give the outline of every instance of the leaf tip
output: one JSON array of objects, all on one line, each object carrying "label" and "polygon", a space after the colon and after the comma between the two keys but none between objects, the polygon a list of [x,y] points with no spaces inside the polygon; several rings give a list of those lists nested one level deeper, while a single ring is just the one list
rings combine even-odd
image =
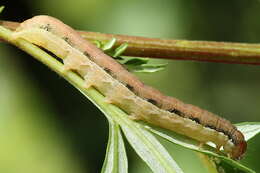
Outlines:
[{"label": "leaf tip", "polygon": [[5,6],[1,5],[3,6],[0,6],[0,13],[2,13],[3,9],[4,11]]}]

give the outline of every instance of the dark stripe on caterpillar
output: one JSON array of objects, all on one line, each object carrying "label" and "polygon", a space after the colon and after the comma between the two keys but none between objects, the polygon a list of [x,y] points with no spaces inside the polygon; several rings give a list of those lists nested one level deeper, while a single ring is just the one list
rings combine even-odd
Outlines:
[{"label": "dark stripe on caterpillar", "polygon": [[67,37],[63,37],[63,38],[69,45],[73,46],[75,44]]},{"label": "dark stripe on caterpillar", "polygon": [[[103,68],[105,72],[106,72],[112,77],[115,79],[117,79],[117,75],[114,73],[113,72],[110,68],[106,67]],[[120,81],[119,82],[126,86],[126,84],[124,82]]]},{"label": "dark stripe on caterpillar", "polygon": [[153,99],[147,99],[147,101],[158,107],[157,105],[157,101]]},{"label": "dark stripe on caterpillar", "polygon": [[129,89],[129,90],[134,92],[134,87],[129,84],[124,85]]},{"label": "dark stripe on caterpillar", "polygon": [[87,51],[84,51],[83,54],[89,58],[91,59],[91,57]]},{"label": "dark stripe on caterpillar", "polygon": [[182,112],[176,109],[172,109],[168,110],[170,113],[173,113],[178,115],[182,117],[185,117],[185,114]]},{"label": "dark stripe on caterpillar", "polygon": [[48,24],[40,26],[40,28],[46,30],[47,31],[51,31],[51,28],[50,24]]},{"label": "dark stripe on caterpillar", "polygon": [[106,67],[104,68],[103,68],[106,72],[112,76],[112,73],[110,69]]},{"label": "dark stripe on caterpillar", "polygon": [[196,118],[193,117],[189,118],[199,124],[201,124],[199,118],[194,117]]}]

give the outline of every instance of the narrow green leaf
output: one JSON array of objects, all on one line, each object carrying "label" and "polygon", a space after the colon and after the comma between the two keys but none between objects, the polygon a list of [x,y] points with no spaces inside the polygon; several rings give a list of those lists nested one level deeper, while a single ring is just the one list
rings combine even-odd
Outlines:
[{"label": "narrow green leaf", "polygon": [[216,164],[212,159],[212,158],[207,155],[201,153],[197,153],[198,156],[200,160],[203,164],[203,166],[209,171],[207,172],[214,173],[219,173],[219,170],[218,172]]},{"label": "narrow green leaf", "polygon": [[146,130],[140,129],[137,133],[141,134],[143,136],[140,136],[134,132],[129,128],[125,126],[122,126],[125,135],[130,143],[137,153],[147,164],[154,172],[159,172],[161,173],[166,172],[170,173],[172,172],[181,173],[183,172],[176,162],[174,161],[166,150],[154,136]]},{"label": "narrow green leaf", "polygon": [[124,142],[121,134],[121,130],[119,128],[118,133],[118,157],[119,155],[118,164],[118,169],[119,173],[127,173],[128,171],[128,164],[127,155],[125,149]]},{"label": "narrow green leaf", "polygon": [[119,56],[127,49],[128,45],[127,43],[124,43],[122,44],[118,47],[115,49],[115,51],[113,55],[113,57],[118,57]]},{"label": "narrow green leaf", "polygon": [[109,137],[106,154],[101,173],[127,173],[128,171],[128,165],[127,158],[126,154],[123,140],[121,134],[120,130],[119,125],[114,122],[111,118],[108,118],[109,126]]},{"label": "narrow green leaf", "polygon": [[142,73],[151,73],[160,71],[165,69],[165,66],[168,64],[143,64],[139,66],[127,66],[129,71],[133,72]]},{"label": "narrow green leaf", "polygon": [[97,40],[96,40],[92,42],[95,46],[96,44],[96,47],[101,48],[102,48],[102,42]]},{"label": "narrow green leaf", "polygon": [[124,56],[120,58],[122,59],[116,60],[120,63],[126,66],[129,71],[131,72],[146,73],[150,73],[160,71],[164,69],[167,65],[167,63],[161,64],[148,64],[148,63],[150,59],[148,58],[132,57],[128,57]]},{"label": "narrow green leaf", "polygon": [[115,114],[119,115],[117,116],[113,116],[114,120],[120,125],[126,137],[139,156],[143,159],[153,172],[158,173],[156,172],[165,173],[184,173],[181,169],[166,150],[160,143],[152,134],[137,123],[122,115],[123,112],[120,110],[115,111]]},{"label": "narrow green leaf", "polygon": [[0,13],[2,13],[3,9],[4,11],[5,6],[0,6]]},{"label": "narrow green leaf", "polygon": [[114,46],[116,42],[116,39],[114,38],[113,38],[107,42],[108,43],[103,44],[99,41],[95,41],[92,43],[96,44],[96,46],[100,48],[107,54],[117,60],[120,64],[125,65],[127,69],[131,72],[146,73],[150,73],[160,71],[164,69],[167,64],[146,64],[149,62],[149,58],[131,57],[125,57],[127,56],[120,57],[121,54],[127,49],[128,45],[127,43],[124,43],[115,49],[113,49]]},{"label": "narrow green leaf", "polygon": [[147,64],[149,62],[149,58],[132,57],[128,57],[124,56],[122,57],[122,61],[119,62],[126,65],[133,65],[137,66],[138,65]]},{"label": "narrow green leaf", "polygon": [[177,134],[171,131],[157,127],[152,126],[145,123],[143,123],[143,126],[147,129],[161,137],[173,143],[188,149],[202,153],[203,153],[209,156],[214,156],[212,157],[218,158],[220,163],[223,162],[224,165],[229,165],[230,169],[234,169],[234,173],[236,169],[242,173],[254,173],[256,172],[234,160],[222,155],[217,154],[215,148],[211,147],[207,145],[203,146],[203,148],[199,147],[199,142],[191,139],[182,135]]},{"label": "narrow green leaf", "polygon": [[250,140],[251,139],[259,133],[260,133],[260,122],[243,122],[245,123],[236,124],[237,128],[244,134],[246,141]]},{"label": "narrow green leaf", "polygon": [[112,173],[117,171],[117,166],[118,166],[116,161],[117,159],[117,141],[117,137],[115,128],[117,128],[113,121],[112,120],[110,121],[109,119],[109,137],[107,146],[105,159],[103,164],[101,172],[104,173]]},{"label": "narrow green leaf", "polygon": [[102,46],[102,50],[105,51],[109,50],[114,46],[116,42],[116,38],[113,38],[110,40]]}]

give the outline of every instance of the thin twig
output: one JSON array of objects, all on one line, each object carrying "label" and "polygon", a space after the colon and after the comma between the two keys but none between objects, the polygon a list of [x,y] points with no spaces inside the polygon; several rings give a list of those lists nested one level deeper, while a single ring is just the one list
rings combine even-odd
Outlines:
[{"label": "thin twig", "polygon": [[[213,62],[229,63],[238,64],[247,64],[260,65],[260,44],[236,43],[219,42],[205,41],[198,41],[176,40],[168,40],[162,39],[131,36],[110,34],[106,34],[94,32],[78,31],[83,37],[91,41],[98,40],[103,41],[107,41],[112,38],[116,38],[117,42],[115,46],[117,46],[123,43],[128,43],[128,48],[124,51],[123,55],[128,56],[146,57],[155,58],[186,60],[204,61]],[[9,29],[14,30],[20,23],[5,21],[1,21],[0,24]]]}]

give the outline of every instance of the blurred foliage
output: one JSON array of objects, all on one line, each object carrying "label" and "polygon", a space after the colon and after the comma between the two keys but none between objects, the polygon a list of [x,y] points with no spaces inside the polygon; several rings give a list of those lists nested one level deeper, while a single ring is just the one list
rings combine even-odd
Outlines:
[{"label": "blurred foliage", "polygon": [[[67,83],[41,64],[14,48],[8,47],[1,43],[0,56],[0,115],[1,119],[0,146],[1,155],[0,172],[12,172],[16,165],[23,173],[42,168],[44,172],[80,172],[81,165],[84,172],[100,172],[105,154],[108,131],[106,120],[99,111],[76,90]],[[256,43],[260,41],[258,18],[260,14],[260,1],[256,0],[221,0],[217,1],[199,0],[166,0],[162,1],[150,0],[79,0],[75,1],[51,0],[38,1],[26,0],[10,0],[1,3],[6,6],[1,18],[7,20],[21,21],[39,14],[47,14],[58,18],[77,29],[109,33],[178,39],[226,41],[249,42]],[[186,102],[194,104],[219,114],[235,123],[246,121],[260,121],[260,94],[259,90],[260,84],[259,78],[260,70],[258,66],[176,61],[160,60],[151,60],[155,62],[169,64],[164,71],[151,74],[138,74],[143,81],[159,89],[165,93],[176,97]],[[166,144],[179,164],[188,172],[196,173],[206,171],[198,161],[198,157],[190,152],[171,145]],[[260,139],[257,137],[249,142],[248,153],[242,162],[258,172],[260,168],[257,157],[260,153]],[[135,154],[131,148],[127,146],[129,161],[130,172],[149,172],[149,170]],[[73,147],[66,147],[68,143]]]},{"label": "blurred foliage", "polygon": [[72,172],[79,173],[84,172],[80,165],[76,156],[71,147],[70,143],[61,130],[52,110],[47,101],[39,94],[37,94],[38,91],[20,68],[19,62],[13,62],[8,60],[7,57],[17,56],[6,50],[7,46],[2,45],[0,48],[0,79],[1,83],[0,90],[0,103],[1,107],[0,112],[0,127],[1,131],[0,136],[0,154],[0,172],[13,173],[21,172],[32,173],[37,172],[42,173],[46,172],[67,173]]}]

